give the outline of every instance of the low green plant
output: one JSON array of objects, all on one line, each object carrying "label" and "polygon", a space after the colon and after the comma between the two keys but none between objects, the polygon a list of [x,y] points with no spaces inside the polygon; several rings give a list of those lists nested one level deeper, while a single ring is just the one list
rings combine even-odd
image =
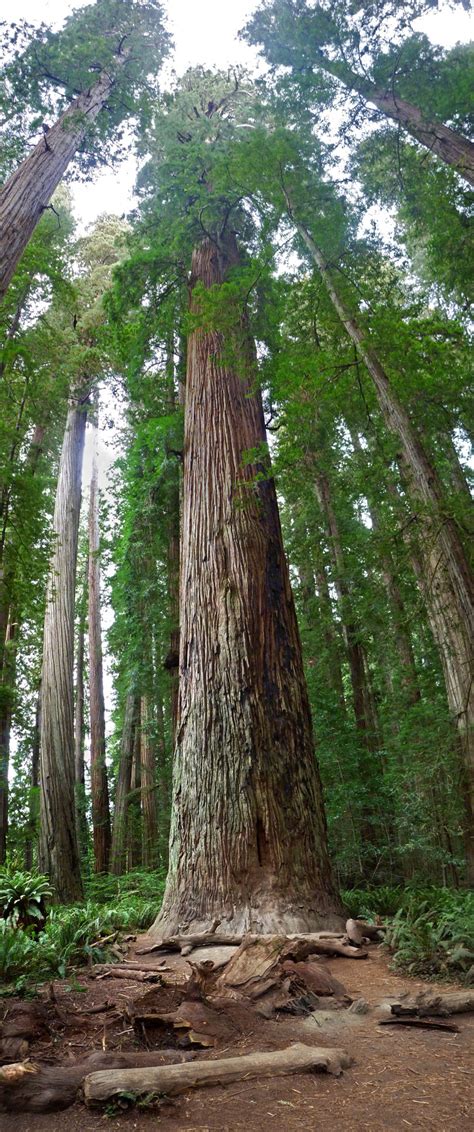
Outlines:
[{"label": "low green plant", "polygon": [[65,907],[53,905],[43,930],[34,936],[32,929],[23,930],[9,921],[1,924],[0,947],[0,978],[9,990],[22,991],[50,978],[65,978],[72,969],[86,964],[112,961],[116,958],[112,949],[122,934],[145,930],[150,926],[160,907],[164,881],[161,875],[137,872],[122,878],[108,877],[94,878],[87,887],[96,894],[92,899],[90,894],[83,904]]},{"label": "low green plant", "polygon": [[15,928],[25,928],[44,924],[46,912],[46,901],[52,896],[52,890],[47,877],[35,872],[10,871],[3,868],[0,872],[0,915],[9,926]]},{"label": "low green plant", "polygon": [[350,915],[374,921],[379,915],[387,925],[384,945],[391,950],[393,966],[414,975],[459,979],[466,981],[474,981],[474,894],[435,886],[414,887],[408,885],[351,890],[343,894],[344,903]]}]

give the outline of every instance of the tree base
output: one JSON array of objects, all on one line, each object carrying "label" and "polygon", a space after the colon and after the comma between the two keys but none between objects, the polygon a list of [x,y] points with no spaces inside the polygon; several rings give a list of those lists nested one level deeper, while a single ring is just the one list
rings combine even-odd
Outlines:
[{"label": "tree base", "polygon": [[345,922],[339,903],[335,897],[330,902],[327,898],[319,907],[303,906],[289,901],[266,908],[255,908],[249,904],[229,910],[210,910],[207,915],[195,916],[174,904],[167,907],[167,900],[147,934],[152,938],[165,938],[171,936],[218,934],[223,940],[250,934],[283,936],[297,934],[309,934],[321,931],[344,931]]}]

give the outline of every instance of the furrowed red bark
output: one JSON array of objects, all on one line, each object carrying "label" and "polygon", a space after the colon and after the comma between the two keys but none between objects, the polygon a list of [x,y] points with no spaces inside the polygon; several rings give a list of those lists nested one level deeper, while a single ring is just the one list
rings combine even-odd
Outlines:
[{"label": "furrowed red bark", "polygon": [[83,896],[75,810],[75,764],[73,690],[75,589],[81,490],[82,464],[88,401],[78,399],[71,405],[68,414],[60,461],[53,524],[55,539],[48,585],[44,630],[42,680],[40,780],[40,831],[39,863],[41,871],[47,873],[53,884],[57,901],[64,903],[78,900]]},{"label": "furrowed red bark", "polygon": [[[274,483],[266,463],[265,428],[253,346],[244,314],[237,305],[225,315],[232,318],[232,330],[196,329],[189,336],[185,418],[183,527],[181,569],[180,686],[168,881],[162,911],[151,931],[156,935],[203,931],[218,923],[220,933],[304,930],[341,923],[329,864],[321,787],[314,753],[310,714],[297,623],[284,552]],[[206,239],[193,253],[192,284],[209,288],[223,283],[239,259],[235,240],[230,235],[216,240]],[[198,325],[201,311],[199,293],[194,291],[190,309]]]},{"label": "furrowed red bark", "polygon": [[89,511],[88,613],[89,654],[90,730],[91,752],[90,756],[91,800],[95,873],[105,873],[108,869],[111,841],[111,832],[108,783],[105,756],[106,751],[102,645],[101,636],[100,585],[100,540],[98,506],[98,428],[96,420],[93,424],[93,440]]},{"label": "furrowed red bark", "polygon": [[[44,136],[31,153],[11,176],[0,191],[0,302],[5,294],[10,280],[36,226],[46,208],[64,173],[98,115],[103,108],[114,82],[114,73],[103,71],[95,85],[78,96]],[[127,54],[125,50],[115,55],[115,67],[122,66],[126,62]]]}]

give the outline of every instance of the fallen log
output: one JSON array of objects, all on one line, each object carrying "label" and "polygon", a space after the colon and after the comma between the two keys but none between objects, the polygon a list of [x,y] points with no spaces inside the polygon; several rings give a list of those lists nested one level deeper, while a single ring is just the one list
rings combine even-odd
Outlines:
[{"label": "fallen log", "polygon": [[[245,941],[254,941],[260,939],[276,938],[268,935],[258,935],[251,933],[236,935],[227,935],[216,933],[197,934],[162,937],[148,946],[136,950],[136,955],[146,955],[158,950],[179,951],[183,954],[189,954],[193,949],[215,946],[239,946]],[[299,938],[307,938],[330,942],[344,941],[345,937],[344,933],[328,932],[320,931],[309,936],[299,935],[293,935],[286,937],[290,939]]]},{"label": "fallen log", "polygon": [[172,1096],[199,1087],[230,1084],[237,1081],[260,1077],[278,1076],[305,1071],[326,1071],[337,1076],[352,1063],[352,1059],[344,1050],[315,1048],[298,1042],[283,1050],[267,1053],[256,1052],[243,1056],[185,1065],[177,1065],[156,1069],[114,1070],[106,1072],[94,1072],[85,1077],[83,1088],[86,1104],[93,1105],[124,1092],[138,1096],[149,1093]]},{"label": "fallen log", "polygon": [[105,965],[99,965],[92,968],[88,971],[88,977],[100,980],[107,978],[127,979],[131,981],[156,983],[160,982],[160,973],[166,969],[164,967],[159,970],[135,969],[113,964],[109,966]]},{"label": "fallen log", "polygon": [[427,1015],[446,1016],[454,1014],[474,1011],[474,990],[456,991],[441,993],[431,989],[421,992],[412,998],[408,997],[389,1005],[394,1015],[400,1009],[412,1011],[414,1016],[423,1017]]},{"label": "fallen log", "polygon": [[180,951],[184,948],[190,948],[191,949],[210,946],[240,945],[243,939],[243,935],[220,935],[217,933],[202,933],[204,934],[163,937],[155,941],[152,945],[136,950],[136,955],[142,955],[151,953],[158,950]]},{"label": "fallen log", "polygon": [[360,947],[355,947],[336,940],[326,940],[316,936],[310,935],[302,936],[288,936],[285,951],[285,956],[298,960],[302,960],[313,954],[319,954],[339,956],[355,959],[364,959],[368,957],[368,952]]},{"label": "fallen log", "polygon": [[192,1052],[180,1052],[173,1049],[141,1053],[122,1053],[96,1052],[83,1061],[64,1065],[42,1065],[29,1062],[22,1062],[0,1068],[0,1112],[49,1112],[62,1110],[75,1103],[78,1090],[84,1079],[93,1070],[124,1072],[130,1069],[140,1072],[147,1066],[160,1066],[190,1061],[196,1055]]},{"label": "fallen log", "polygon": [[440,1030],[448,1031],[458,1033],[460,1028],[455,1024],[451,1022],[441,1022],[434,1019],[423,1017],[415,1017],[403,1015],[394,1015],[390,1017],[380,1020],[378,1024],[383,1026],[390,1025],[398,1025]]}]

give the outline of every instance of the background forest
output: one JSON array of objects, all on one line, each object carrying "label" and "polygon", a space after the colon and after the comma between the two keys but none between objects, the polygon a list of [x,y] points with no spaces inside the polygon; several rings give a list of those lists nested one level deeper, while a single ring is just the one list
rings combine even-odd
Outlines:
[{"label": "background forest", "polygon": [[[439,6],[432,2],[269,0],[257,7],[240,35],[259,52],[257,72],[196,68],[172,75],[172,47],[163,10],[154,0],[100,0],[71,12],[59,29],[27,22],[2,24],[4,59],[0,91],[2,136],[0,218],[8,231],[14,179],[45,148],[61,114],[65,157],[50,204],[40,181],[21,181],[23,253],[8,244],[0,316],[0,857],[4,906],[24,889],[39,908],[43,872],[68,910],[52,912],[37,969],[73,962],[99,937],[119,927],[148,925],[158,908],[167,867],[179,669],[179,580],[186,347],[198,316],[189,303],[192,248],[215,231],[237,237],[241,253],[225,283],[201,293],[200,325],[226,328],[246,319],[255,344],[268,444],[245,453],[244,462],[264,480],[271,460],[298,618],[335,876],[352,912],[395,916],[392,940],[405,962],[468,971],[473,961],[468,895],[458,894],[474,882],[474,766],[470,549],[472,545],[471,228],[474,159],[472,144],[472,48],[465,43],[443,50],[416,23]],[[84,233],[73,214],[72,187],[81,179],[93,194],[96,173],[132,152],[137,158],[136,206],[125,216],[104,214]],[[61,799],[73,795],[81,856],[70,851],[66,820],[53,841],[54,813],[39,785],[41,743],[44,779]],[[2,975],[15,979],[38,952],[27,929],[22,945],[5,930],[0,945]],[[444,4],[454,20],[469,4]],[[68,120],[72,99],[86,99]],[[66,771],[57,751],[71,754]]]}]

